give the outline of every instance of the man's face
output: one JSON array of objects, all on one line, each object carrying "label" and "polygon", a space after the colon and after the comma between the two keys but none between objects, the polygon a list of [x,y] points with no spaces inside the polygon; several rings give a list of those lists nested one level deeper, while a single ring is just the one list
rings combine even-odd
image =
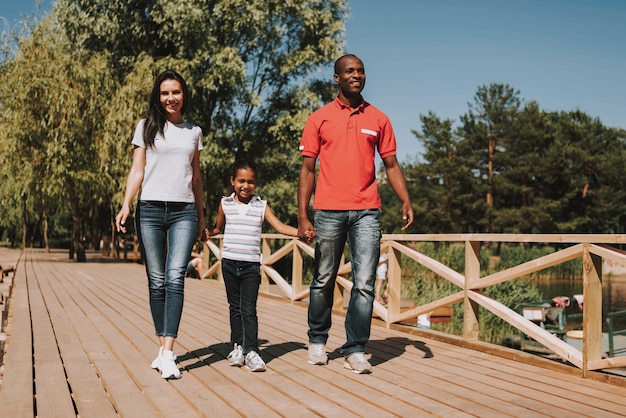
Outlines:
[{"label": "man's face", "polygon": [[338,70],[337,74],[334,74],[334,81],[337,83],[341,93],[346,97],[350,98],[359,96],[365,85],[366,78],[364,66],[361,60],[355,57],[348,56],[341,59],[338,65]]}]

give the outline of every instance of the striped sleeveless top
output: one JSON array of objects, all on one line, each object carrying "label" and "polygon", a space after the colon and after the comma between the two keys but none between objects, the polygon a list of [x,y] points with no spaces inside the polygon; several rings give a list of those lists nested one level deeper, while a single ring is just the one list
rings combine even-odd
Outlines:
[{"label": "striped sleeveless top", "polygon": [[261,236],[261,231],[267,202],[262,200],[258,195],[253,195],[248,204],[241,204],[236,201],[233,192],[230,196],[222,198],[221,203],[225,218],[222,258],[239,261],[256,262],[260,262],[261,258],[260,250]]}]

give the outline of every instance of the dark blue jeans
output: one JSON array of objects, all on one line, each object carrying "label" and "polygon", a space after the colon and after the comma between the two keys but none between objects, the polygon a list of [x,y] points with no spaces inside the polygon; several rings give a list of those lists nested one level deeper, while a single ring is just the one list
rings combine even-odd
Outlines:
[{"label": "dark blue jeans", "polygon": [[380,253],[380,210],[375,209],[352,211],[315,211],[314,226],[317,234],[315,252],[315,262],[313,282],[310,287],[310,301],[308,311],[309,343],[326,344],[331,324],[331,315],[336,277],[346,241],[350,248],[350,260],[352,264],[352,277],[353,285],[345,321],[346,343],[341,347],[345,357],[357,352],[364,352],[366,343],[369,339],[374,296],[375,273]]},{"label": "dark blue jeans", "polygon": [[231,333],[231,348],[235,343],[243,347],[244,354],[253,351],[259,352],[258,345],[258,321],[256,308],[261,278],[259,263],[221,259],[222,273],[226,289],[227,298],[229,305]]},{"label": "dark blue jeans", "polygon": [[150,202],[140,201],[137,206],[136,217],[138,238],[148,278],[150,305],[156,335],[166,337],[177,337],[182,312],[184,297],[184,283],[187,266],[192,249],[197,237],[198,222],[195,203]]}]

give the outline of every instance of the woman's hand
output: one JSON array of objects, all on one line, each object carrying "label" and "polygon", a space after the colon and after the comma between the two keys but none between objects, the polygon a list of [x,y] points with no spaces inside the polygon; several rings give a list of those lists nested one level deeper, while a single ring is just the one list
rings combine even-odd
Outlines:
[{"label": "woman's hand", "polygon": [[127,229],[125,225],[126,221],[130,214],[130,209],[128,205],[123,205],[116,217],[115,220],[116,229],[117,231],[125,234],[127,231]]}]

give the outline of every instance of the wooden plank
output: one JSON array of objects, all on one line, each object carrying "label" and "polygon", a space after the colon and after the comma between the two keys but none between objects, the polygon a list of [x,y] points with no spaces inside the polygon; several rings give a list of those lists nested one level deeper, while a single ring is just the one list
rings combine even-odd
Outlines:
[{"label": "wooden plank", "polygon": [[49,416],[68,417],[76,415],[71,393],[66,378],[64,366],[57,347],[57,341],[47,308],[33,270],[33,264],[29,259],[25,266],[32,323],[33,343],[34,371],[36,406],[37,415],[43,414]]},{"label": "wooden plank", "polygon": [[[520,391],[519,386],[501,379],[499,374],[487,365],[473,360],[471,350],[461,349],[455,354],[449,355],[441,350],[435,344],[430,349],[433,357],[424,357],[401,368],[392,368],[390,374],[411,375],[418,373],[425,379],[435,382],[441,388],[433,388],[430,392],[437,392],[444,398],[457,399],[458,396],[469,396],[485,405],[495,404],[502,414],[514,416],[525,416],[532,413],[539,414],[543,416],[558,416],[559,408],[543,401],[544,395],[526,394]],[[397,347],[386,347],[389,358],[395,358]],[[407,349],[418,349],[411,341],[407,341]]]},{"label": "wooden plank", "polygon": [[485,242],[509,242],[526,243],[530,242],[541,243],[569,243],[573,244],[586,243],[592,243],[621,244],[626,243],[626,234],[508,234],[459,233],[455,234],[382,234],[382,240],[405,241],[456,242],[472,241]]},{"label": "wooden plank", "polygon": [[[215,414],[226,415],[233,413],[223,398],[229,395],[222,393],[224,386],[219,386],[220,392],[216,392],[214,386],[221,383],[214,376],[210,377],[201,391],[194,387],[198,382],[191,381],[187,378],[170,382],[178,391],[177,395],[184,399],[194,392],[201,396],[200,408],[197,404],[195,408],[210,416]],[[137,334],[138,330],[129,325],[143,323],[143,327],[147,327],[153,334],[153,327],[149,319],[148,301],[144,295],[139,298],[135,297],[134,300],[142,299],[142,303],[133,305],[130,311],[127,310],[119,325],[120,331],[126,338],[133,339],[133,343],[140,349],[147,352],[151,355],[155,354],[158,347],[155,343],[156,338],[145,331],[142,331],[142,338],[138,338]],[[133,292],[147,293],[147,285],[143,279],[140,287],[135,281],[131,289],[127,289],[126,295],[118,294],[120,288],[110,281],[96,280],[98,288],[94,290],[94,294],[105,298],[112,312],[122,312],[126,302],[125,297],[134,297]],[[192,348],[184,346],[179,335],[175,349],[178,354],[180,365],[198,363],[207,353],[206,351],[198,352],[198,345]],[[232,398],[237,400],[240,396],[238,388],[232,387]],[[151,356],[142,363],[141,368],[146,369],[152,359]],[[200,281],[187,281],[187,284],[194,283],[200,285]],[[184,377],[188,377],[188,373],[183,372]],[[163,396],[163,394],[155,393],[155,396]],[[145,276],[145,272],[141,271],[140,275]],[[184,322],[180,330],[185,328]],[[175,396],[171,392],[167,396]],[[173,403],[172,398],[168,402]],[[161,400],[153,400],[157,403]]]},{"label": "wooden plank", "polygon": [[[302,404],[303,399],[309,402],[319,396],[309,388],[296,381],[288,381],[281,377],[276,375],[276,371],[273,366],[275,361],[262,349],[262,355],[268,363],[268,370],[263,373],[249,373],[244,367],[240,370],[228,366],[228,362],[219,360],[225,358],[229,350],[227,343],[219,343],[211,346],[212,350],[219,354],[217,362],[212,363],[211,367],[218,367],[223,371],[223,375],[250,393],[244,398],[249,399],[257,398],[265,402],[267,407],[273,408],[278,401],[281,405],[281,410],[306,411],[308,406]],[[217,286],[220,301],[209,301],[209,306],[214,307],[220,303],[223,307],[214,313],[224,320],[218,320],[208,313],[204,313],[203,317],[209,319],[214,327],[207,327],[197,326],[197,330],[186,326],[184,334],[188,335],[181,338],[181,343],[187,343],[187,338],[191,339],[227,341],[230,333],[228,319],[224,314],[226,310],[224,290],[222,286]],[[286,383],[280,389],[274,390],[268,383],[268,376],[272,376],[273,381]],[[219,334],[205,335],[204,329],[215,329],[216,325],[220,330]],[[185,317],[189,314],[195,316],[200,314],[192,311],[186,304]],[[260,386],[256,387],[252,384],[257,378],[263,382]],[[348,416],[349,412],[342,408],[342,414]],[[269,410],[268,413],[276,414],[278,412]],[[294,392],[301,392],[301,395],[295,396]],[[245,409],[253,405],[244,405]],[[251,412],[254,416],[254,411],[244,413],[247,415]],[[219,321],[219,325],[213,322]],[[232,399],[242,398],[240,396]],[[194,291],[194,295],[199,294]],[[262,339],[264,334],[260,334]],[[211,292],[214,296],[215,292]],[[288,392],[285,388],[289,388]]]},{"label": "wooden plank", "polygon": [[[86,322],[81,324],[81,331],[89,336],[83,342],[108,391],[115,401],[117,410],[124,416],[148,416],[156,413],[166,416],[200,416],[201,414],[178,393],[166,389],[169,383],[161,378],[159,374],[150,368],[151,357],[137,350],[137,340],[147,339],[147,329],[138,328],[130,312],[117,311],[109,306],[113,301],[104,294],[97,292],[98,281],[93,278],[87,281],[82,269],[74,272],[73,280],[58,281],[57,285],[64,286],[70,297],[84,313],[80,319]],[[159,346],[153,343],[152,358],[156,353]],[[97,335],[90,330],[97,330]]]},{"label": "wooden plank", "polygon": [[[439,401],[420,395],[412,387],[419,379],[419,374],[414,375],[415,381],[410,382],[404,387],[398,384],[396,379],[390,382],[381,382],[377,370],[374,370],[374,374],[364,379],[360,376],[349,373],[343,368],[343,358],[336,348],[329,356],[330,361],[328,366],[322,367],[309,365],[306,360],[306,348],[303,344],[298,356],[294,361],[292,365],[302,371],[311,374],[340,388],[351,388],[352,393],[356,392],[360,399],[355,405],[363,405],[358,414],[372,412],[373,416],[380,414],[384,415],[391,413],[401,416],[424,415],[430,413],[448,416],[461,416],[466,415],[455,407],[444,405]],[[277,327],[272,327],[273,333],[278,333],[281,340],[289,340],[302,337],[302,325],[297,323],[289,326],[282,321]],[[335,319],[327,348],[333,350],[333,344],[343,341],[343,322]],[[301,321],[306,321],[306,317],[301,313]],[[316,387],[315,382],[311,382],[306,385]],[[343,395],[337,394],[334,398],[341,399]],[[389,409],[379,412],[381,406]],[[347,405],[356,403],[346,401]],[[325,389],[329,386],[322,384]],[[375,375],[376,379],[369,379]],[[281,335],[284,331],[285,335]]]},{"label": "wooden plank", "polygon": [[[579,411],[579,404],[590,405],[597,410],[591,410],[591,415],[603,414],[613,409],[613,412],[623,410],[623,404],[626,400],[623,396],[624,389],[616,386],[603,384],[598,387],[598,382],[550,370],[543,367],[534,366],[472,350],[467,351],[460,347],[447,349],[443,354],[446,366],[461,370],[476,369],[476,378],[486,382],[492,376],[497,376],[500,380],[498,387],[508,387],[517,393],[530,394],[523,389],[529,387],[537,390],[532,394],[539,401],[545,401],[550,409],[564,409],[573,412]],[[621,406],[608,407],[607,401]],[[463,353],[462,361],[455,364],[461,357],[457,353]],[[439,342],[433,341],[428,344],[436,346]]]},{"label": "wooden plank", "polygon": [[[434,332],[412,333],[387,328],[379,321],[375,321],[367,348],[374,368],[371,375],[356,375],[343,368],[343,357],[339,349],[345,340],[344,314],[334,314],[328,345],[330,361],[326,367],[307,364],[307,305],[273,297],[260,296],[258,303],[260,349],[267,364],[267,372],[253,373],[246,368],[230,368],[228,359],[230,331],[227,302],[223,285],[214,280],[191,280],[186,282],[185,306],[175,350],[183,371],[183,379],[166,382],[148,366],[158,349],[149,312],[147,285],[143,266],[129,263],[101,262],[76,263],[67,261],[64,254],[47,254],[29,250],[44,301],[57,339],[58,349],[66,363],[69,386],[73,388],[74,372],[87,374],[90,366],[118,412],[122,416],[342,416],[563,416],[618,416],[626,405],[626,388],[540,367],[425,337]],[[143,405],[140,414],[130,406],[133,402]],[[93,366],[69,363],[84,361],[86,355]],[[78,342],[83,347],[75,352],[68,346]],[[77,395],[77,410],[82,395]],[[7,393],[0,389],[0,398]]]},{"label": "wooden plank", "polygon": [[33,366],[31,329],[31,318],[28,299],[28,292],[23,262],[15,273],[13,294],[9,314],[9,324],[7,330],[7,338],[5,346],[4,363],[4,374],[2,380],[2,386],[0,390],[0,409],[6,416],[23,417],[35,416],[34,407],[33,378]]},{"label": "wooden plank", "polygon": [[589,361],[596,361],[602,359],[602,261],[601,257],[589,252],[589,248],[590,244],[584,244],[583,269],[583,290],[584,296],[583,313],[583,330],[584,328],[582,353],[583,361],[583,376],[586,376],[589,369],[588,364]]},{"label": "wooden plank", "polygon": [[42,263],[33,263],[34,280],[45,297],[46,308],[54,314],[50,316],[70,388],[79,416],[118,417],[117,412],[110,399],[96,372],[90,359],[85,350],[79,335],[77,335],[73,322],[79,314],[64,292],[61,286],[51,285],[49,280],[58,279],[48,272],[40,270]]},{"label": "wooden plank", "polygon": [[554,266],[574,259],[579,258],[583,255],[583,245],[579,244],[538,258],[507,269],[489,275],[471,282],[470,288],[473,290],[483,289],[489,286],[495,285],[503,282]]}]

